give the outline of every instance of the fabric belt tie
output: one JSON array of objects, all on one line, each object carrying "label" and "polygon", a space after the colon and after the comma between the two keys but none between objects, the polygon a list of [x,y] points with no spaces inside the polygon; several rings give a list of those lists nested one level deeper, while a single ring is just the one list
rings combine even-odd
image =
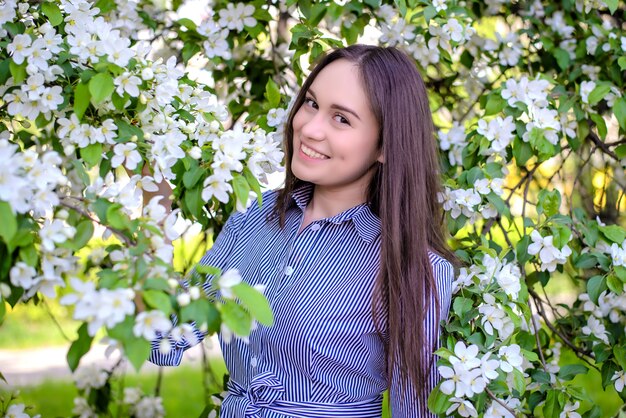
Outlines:
[{"label": "fabric belt tie", "polygon": [[334,404],[307,402],[299,402],[280,400],[285,391],[284,386],[272,372],[265,372],[253,377],[247,389],[231,379],[228,383],[228,390],[229,394],[224,401],[222,408],[231,407],[239,411],[243,410],[246,418],[262,418],[262,410],[268,410],[296,418],[326,418],[334,416],[345,418],[380,418],[382,405],[382,395],[369,400],[349,403],[338,403]]}]

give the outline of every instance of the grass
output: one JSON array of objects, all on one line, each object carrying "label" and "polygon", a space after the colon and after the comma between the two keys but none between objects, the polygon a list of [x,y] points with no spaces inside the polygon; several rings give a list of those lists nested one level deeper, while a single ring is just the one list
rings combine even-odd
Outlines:
[{"label": "grass", "polygon": [[[199,365],[195,366],[183,366],[169,369],[165,372],[162,381],[161,394],[167,417],[198,417],[205,406],[204,396],[203,375]],[[73,400],[78,394],[73,382],[69,380],[48,380],[38,385],[18,388],[20,392],[17,402],[32,406],[34,408],[29,411],[31,415],[40,414],[42,418],[69,417],[73,408]],[[125,387],[139,387],[147,394],[153,394],[157,380],[157,373],[144,374],[129,373],[124,377]],[[211,364],[220,379],[226,370],[221,359],[215,359]]]},{"label": "grass", "polygon": [[[0,349],[21,349],[60,345],[65,345],[69,343],[68,339],[75,339],[79,323],[70,319],[64,307],[53,301],[45,307],[28,304],[17,304],[13,309],[9,308],[6,316],[0,326]],[[54,321],[49,314],[47,308],[55,316]],[[63,331],[59,331],[59,325]]]}]

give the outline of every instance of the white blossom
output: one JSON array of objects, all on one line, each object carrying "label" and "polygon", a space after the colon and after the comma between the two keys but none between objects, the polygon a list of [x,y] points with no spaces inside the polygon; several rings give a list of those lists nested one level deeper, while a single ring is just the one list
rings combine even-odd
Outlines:
[{"label": "white blossom", "polygon": [[590,316],[587,321],[587,325],[582,328],[583,334],[588,335],[592,335],[600,340],[606,344],[609,344],[608,335],[607,331],[605,327],[604,323],[594,316]]},{"label": "white blossom", "polygon": [[74,380],[78,389],[84,390],[100,388],[104,386],[109,376],[108,372],[97,365],[93,364],[94,365],[80,366],[74,373]]},{"label": "white blossom", "polygon": [[622,370],[615,372],[611,380],[614,381],[614,386],[616,391],[620,393],[624,390],[624,388],[626,385],[626,373]]},{"label": "white blossom", "polygon": [[242,31],[245,26],[251,27],[255,26],[257,22],[253,15],[255,11],[255,7],[251,4],[237,3],[236,4],[228,3],[226,9],[222,9],[218,12],[220,17],[219,21],[219,25],[225,28],[232,30]]},{"label": "white blossom", "polygon": [[161,310],[151,310],[149,311],[145,311],[138,314],[135,319],[135,324],[133,327],[133,334],[137,337],[142,337],[149,341],[155,340],[157,336],[156,332],[164,333],[168,331],[173,327],[171,322]]}]

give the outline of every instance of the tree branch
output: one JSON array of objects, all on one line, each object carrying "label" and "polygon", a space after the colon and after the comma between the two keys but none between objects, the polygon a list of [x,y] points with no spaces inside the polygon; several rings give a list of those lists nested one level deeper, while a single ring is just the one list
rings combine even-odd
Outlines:
[{"label": "tree branch", "polygon": [[127,246],[133,246],[136,244],[133,240],[129,238],[121,231],[108,225],[103,224],[103,223],[91,216],[88,212],[83,209],[79,207],[74,206],[64,201],[60,201],[60,205],[69,209],[73,210],[77,212],[91,221],[103,226],[108,229],[124,241]]}]

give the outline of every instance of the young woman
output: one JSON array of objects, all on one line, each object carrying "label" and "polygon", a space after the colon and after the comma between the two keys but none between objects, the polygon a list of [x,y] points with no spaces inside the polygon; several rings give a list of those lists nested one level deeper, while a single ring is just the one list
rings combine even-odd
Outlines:
[{"label": "young woman", "polygon": [[[220,344],[230,375],[228,394],[222,405],[222,417],[356,417],[381,417],[383,391],[389,388],[392,417],[427,417],[426,398],[438,379],[433,353],[438,344],[439,322],[448,315],[453,277],[452,254],[446,247],[437,197],[440,179],[431,117],[424,85],[412,61],[397,49],[355,45],[328,53],[308,76],[291,110],[285,131],[286,177],[284,189],[264,193],[262,209],[254,205],[245,213],[234,213],[201,263],[226,269],[237,268],[246,282],[267,285],[265,293],[274,312],[275,324],[271,327],[260,326],[251,333],[248,344],[238,340]],[[187,344],[180,344],[166,356],[155,350],[150,360],[160,365],[177,365]]]}]

